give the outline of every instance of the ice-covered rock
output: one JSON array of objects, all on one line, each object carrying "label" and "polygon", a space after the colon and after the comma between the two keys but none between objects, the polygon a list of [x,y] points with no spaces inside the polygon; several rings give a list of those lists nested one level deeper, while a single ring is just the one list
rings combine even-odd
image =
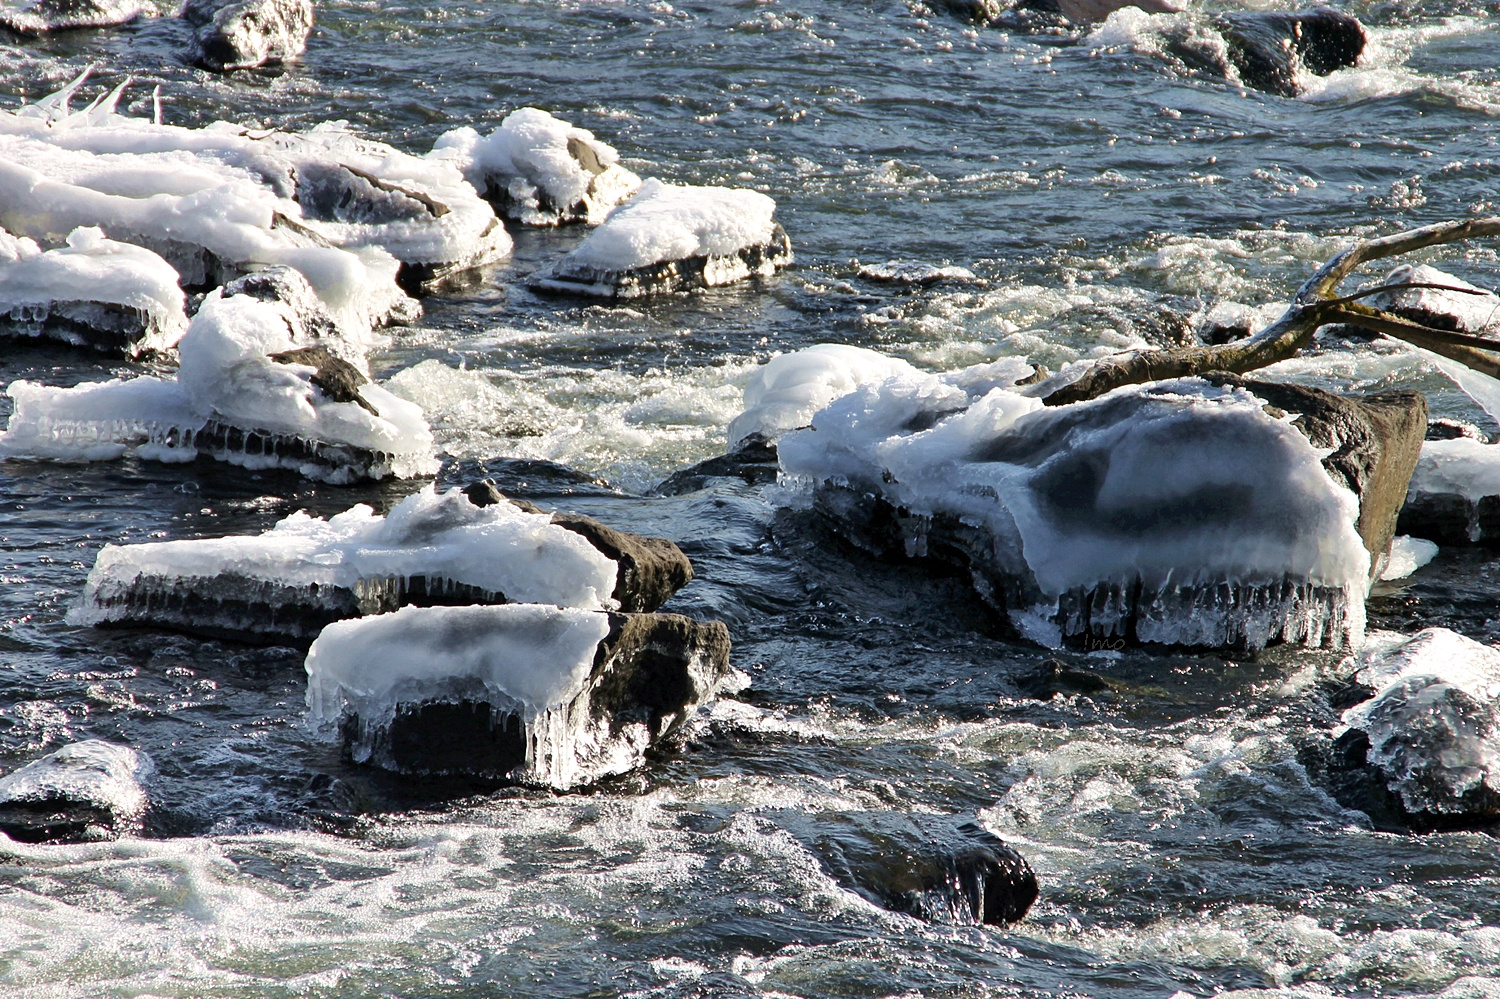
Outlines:
[{"label": "ice-covered rock", "polygon": [[220,72],[251,68],[295,59],[303,53],[313,25],[314,9],[311,0],[186,0],[179,15],[194,28],[194,60],[206,68]]},{"label": "ice-covered rock", "polygon": [[940,266],[927,264],[917,261],[892,260],[879,264],[860,264],[857,269],[858,277],[891,285],[926,287],[945,282],[972,283],[978,281],[977,275],[966,267],[948,265]]},{"label": "ice-covered rock", "polygon": [[77,842],[109,839],[136,831],[149,803],[143,784],[153,771],[149,757],[129,747],[95,739],[71,744],[25,766],[0,779],[0,830],[14,840],[35,843]]},{"label": "ice-covered rock", "polygon": [[325,356],[315,365],[305,363],[281,303],[259,301],[244,294],[225,299],[216,293],[206,299],[178,346],[181,365],[175,378],[147,376],[57,389],[19,380],[6,388],[15,405],[8,427],[0,437],[0,456],[65,460],[109,460],[131,451],[142,458],[171,462],[191,460],[201,454],[249,468],[291,468],[311,478],[340,483],[393,476],[403,478],[436,473],[432,436],[419,407],[366,380],[352,365],[331,376]]},{"label": "ice-covered rock", "polygon": [[51,339],[104,352],[132,357],[173,348],[188,326],[176,271],[160,256],[144,248],[108,239],[96,228],[78,228],[68,234],[65,247],[42,251],[33,240],[0,231],[0,332],[15,336]]},{"label": "ice-covered rock", "polygon": [[1399,529],[1404,533],[1426,538],[1446,546],[1478,543],[1493,544],[1500,540],[1500,446],[1467,436],[1424,442],[1399,521]]},{"label": "ice-covered rock", "polygon": [[511,112],[489,136],[481,137],[473,128],[463,127],[444,134],[435,145],[432,157],[450,159],[502,216],[533,226],[551,226],[578,221],[596,225],[640,187],[640,178],[619,165],[617,150],[595,138],[593,134],[539,109],[528,107]]},{"label": "ice-covered rock", "polygon": [[620,566],[578,533],[553,524],[549,515],[528,512],[506,502],[476,507],[461,490],[438,494],[430,486],[402,501],[383,518],[362,503],[325,521],[299,511],[260,535],[104,547],[98,556],[83,593],[67,619],[74,625],[149,625],[214,636],[261,641],[310,641],[332,621],[387,612],[406,605],[543,603],[599,610],[614,607]]},{"label": "ice-covered rock", "polygon": [[610,613],[537,604],[511,604],[489,607],[408,607],[393,613],[331,624],[314,643],[307,656],[309,721],[314,731],[331,740],[341,738],[351,758],[408,774],[465,773],[565,789],[639,766],[646,748],[669,737],[731,678],[728,631],[721,622],[702,623],[675,615]]},{"label": "ice-covered rock", "polygon": [[1388,273],[1382,285],[1416,285],[1428,287],[1406,287],[1369,296],[1370,304],[1428,327],[1492,337],[1500,336],[1500,296],[1426,264],[1402,264]]},{"label": "ice-covered rock", "polygon": [[1282,641],[1336,646],[1362,635],[1364,599],[1373,569],[1389,545],[1394,519],[1425,423],[1425,404],[1414,392],[1357,404],[1315,391],[1234,380],[1187,379],[1125,387],[1093,401],[1054,408],[1004,387],[974,397],[935,376],[898,376],[862,387],[817,413],[810,429],[789,433],[778,444],[782,472],[812,487],[815,505],[861,543],[891,557],[936,558],[968,568],[978,588],[1022,634],[1050,646],[1087,637],[1164,645],[1254,649]]},{"label": "ice-covered rock", "polygon": [[644,182],[636,195],[615,210],[583,243],[551,267],[533,276],[530,284],[539,290],[574,293],[607,298],[628,298],[730,284],[755,276],[769,276],[793,261],[790,240],[774,218],[775,202],[763,193],[745,189],[667,185],[653,178]]},{"label": "ice-covered rock", "polygon": [[140,0],[3,0],[0,4],[0,27],[22,35],[37,35],[69,29],[108,27],[124,24],[155,11]]},{"label": "ice-covered rock", "polygon": [[1455,828],[1492,825],[1500,820],[1500,651],[1441,628],[1430,628],[1407,640],[1395,635],[1395,642],[1378,642],[1364,657],[1356,682],[1374,693],[1371,698],[1346,710],[1341,718],[1348,730],[1339,741],[1348,761],[1376,772],[1401,816],[1416,828]]}]

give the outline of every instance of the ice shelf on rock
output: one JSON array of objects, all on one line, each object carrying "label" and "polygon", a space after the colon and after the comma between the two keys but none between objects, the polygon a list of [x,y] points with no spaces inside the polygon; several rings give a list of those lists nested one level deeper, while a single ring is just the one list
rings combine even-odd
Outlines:
[{"label": "ice shelf on rock", "polygon": [[1256,649],[1277,641],[1337,645],[1362,635],[1371,558],[1358,530],[1359,500],[1324,469],[1321,452],[1288,422],[1274,418],[1251,392],[1191,378],[1121,388],[1089,402],[1052,407],[1002,387],[977,398],[935,376],[899,374],[880,383],[864,385],[817,413],[810,428],[786,434],[778,447],[783,475],[811,485],[818,506],[874,547],[910,557],[960,550],[982,593],[1004,609],[1019,632],[1046,645],[1089,635],[1171,645]]},{"label": "ice shelf on rock", "polygon": [[291,468],[311,478],[340,483],[392,475],[404,478],[437,472],[432,437],[420,408],[367,381],[355,367],[293,341],[282,305],[239,295],[226,299],[215,293],[206,299],[179,344],[180,368],[175,378],[142,377],[59,389],[19,380],[6,388],[15,405],[8,427],[0,437],[0,456],[82,461],[112,459],[131,451],[143,458],[170,462],[193,460],[199,453],[248,468]]},{"label": "ice shelf on rock", "polygon": [[69,233],[64,247],[43,251],[32,239],[15,237],[0,228],[0,332],[20,336],[52,339],[105,352],[133,356],[171,349],[187,328],[183,294],[172,266],[151,250],[105,238],[98,228],[78,228]]},{"label": "ice shelf on rock", "polygon": [[531,226],[552,226],[575,221],[596,224],[640,187],[640,178],[619,165],[617,150],[595,138],[593,134],[537,108],[525,107],[509,113],[495,130],[483,138],[471,126],[455,129],[438,138],[431,157],[451,160],[503,216]]},{"label": "ice shelf on rock", "polygon": [[295,59],[303,53],[313,25],[314,9],[312,0],[185,0],[179,15],[194,28],[193,58],[200,66],[220,72],[251,68]]},{"label": "ice shelf on rock", "polygon": [[306,657],[308,720],[314,732],[330,740],[341,739],[353,759],[412,774],[467,773],[566,788],[639,766],[646,748],[674,731],[730,679],[728,632],[721,623],[699,623],[675,615],[610,613],[537,604],[508,604],[499,606],[415,607],[327,626]]},{"label": "ice shelf on rock", "polygon": [[1364,657],[1356,682],[1375,691],[1374,697],[1343,712],[1342,723],[1368,737],[1365,764],[1376,769],[1408,814],[1438,818],[1463,815],[1492,819],[1500,815],[1500,651],[1442,628],[1428,628],[1408,640],[1378,642]]},{"label": "ice shelf on rock", "polygon": [[399,503],[383,518],[362,503],[325,521],[297,512],[260,535],[106,546],[98,555],[82,595],[67,617],[73,625],[146,624],[233,638],[311,640],[331,621],[393,610],[406,604],[543,603],[599,610],[612,607],[618,566],[580,535],[552,524],[548,514],[526,512],[506,502],[477,507],[459,489],[440,494],[429,486]]},{"label": "ice shelf on rock", "polygon": [[667,185],[654,178],[645,181],[633,198],[614,210],[588,238],[561,260],[530,280],[537,289],[612,298],[626,298],[730,284],[756,275],[769,276],[792,261],[791,241],[774,218],[775,203],[769,196],[747,189]]},{"label": "ice shelf on rock", "polygon": [[1489,543],[1500,537],[1500,446],[1469,437],[1425,441],[1401,515],[1399,529],[1407,533],[1429,538],[1441,544]]},{"label": "ice shelf on rock", "polygon": [[1428,540],[1404,536],[1394,537],[1387,562],[1380,575],[1381,581],[1393,581],[1406,578],[1419,569],[1429,564],[1439,551],[1439,546]]},{"label": "ice shelf on rock", "polygon": [[24,35],[38,35],[56,31],[85,28],[109,27],[124,24],[137,18],[154,12],[150,6],[138,0],[3,0],[0,4],[0,27]]},{"label": "ice shelf on rock", "polygon": [[129,747],[98,740],[86,740],[66,746],[0,779],[0,832],[25,842],[71,842],[107,839],[136,830],[149,802],[142,784],[154,771],[149,757]]}]

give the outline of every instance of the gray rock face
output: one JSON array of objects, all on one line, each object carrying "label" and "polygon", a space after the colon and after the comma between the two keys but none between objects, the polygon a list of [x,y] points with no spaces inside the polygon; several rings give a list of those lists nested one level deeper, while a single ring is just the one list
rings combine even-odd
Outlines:
[{"label": "gray rock face", "polygon": [[18,841],[34,843],[64,843],[109,839],[137,831],[149,801],[142,784],[152,771],[149,759],[132,748],[96,740],[88,740],[67,746],[0,779],[0,831]]},{"label": "gray rock face", "polygon": [[194,59],[200,66],[219,72],[253,68],[294,59],[303,53],[313,25],[314,9],[311,0],[187,0],[179,15],[194,27]]},{"label": "gray rock face", "polygon": [[[671,614],[609,614],[609,633],[597,646],[593,668],[581,694],[560,714],[571,719],[577,730],[549,743],[551,751],[577,757],[560,769],[556,760],[544,768],[538,759],[542,720],[498,708],[486,701],[445,696],[417,697],[398,704],[389,723],[364,724],[357,714],[346,717],[343,727],[344,748],[353,759],[410,775],[465,775],[525,783],[549,783],[562,788],[610,774],[640,763],[647,748],[669,741],[698,707],[712,697],[731,675],[729,629],[720,622],[702,622]],[[582,779],[559,780],[557,774],[576,770]],[[595,761],[609,759],[602,767]]]},{"label": "gray rock face", "polygon": [[532,290],[613,299],[628,299],[729,285],[753,277],[768,277],[791,263],[793,256],[790,238],[778,223],[770,241],[763,245],[748,247],[728,256],[696,256],[623,271],[603,270],[564,261],[531,277],[527,283]]},{"label": "gray rock face", "polygon": [[149,12],[150,8],[138,0],[9,0],[0,6],[0,27],[22,35],[37,35],[60,30],[116,26],[127,23]]}]

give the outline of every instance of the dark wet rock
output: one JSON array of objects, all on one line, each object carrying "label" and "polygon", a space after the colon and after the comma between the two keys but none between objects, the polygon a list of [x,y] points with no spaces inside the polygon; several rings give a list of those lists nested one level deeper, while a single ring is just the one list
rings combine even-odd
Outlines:
[{"label": "dark wet rock", "polygon": [[[583,537],[596,549],[617,564],[617,584],[612,594],[621,611],[634,613],[655,611],[694,577],[691,562],[676,544],[670,541],[616,530],[584,515],[558,512],[551,515],[552,523]],[[486,506],[499,502],[510,502],[531,512],[543,512],[532,503],[508,499],[490,479],[467,486],[463,491],[476,506]]]},{"label": "dark wet rock", "polygon": [[792,262],[793,256],[790,238],[778,223],[769,241],[761,245],[749,246],[726,256],[694,256],[679,260],[666,261],[628,270],[608,270],[571,262],[565,258],[552,267],[530,277],[528,286],[539,292],[574,294],[611,299],[629,299],[730,285],[753,277],[769,277]]},{"label": "dark wet rock", "polygon": [[1093,304],[1073,307],[1050,320],[1048,325],[1061,324],[1098,334],[1112,332],[1120,336],[1141,340],[1152,346],[1166,348],[1198,345],[1197,324],[1193,309],[1185,302],[1172,303],[1148,302],[1124,306],[1108,304]]},{"label": "dark wet rock", "polygon": [[0,779],[0,831],[17,841],[36,843],[64,843],[111,839],[138,830],[149,800],[141,783],[151,774],[150,759],[128,747],[94,739],[71,744]]},{"label": "dark wet rock", "polygon": [[1476,425],[1467,421],[1444,417],[1433,417],[1429,419],[1425,439],[1430,441],[1441,440],[1452,440],[1462,438],[1472,439],[1486,444],[1491,443],[1488,435]]},{"label": "dark wet rock", "polygon": [[1249,337],[1260,330],[1264,324],[1257,310],[1237,303],[1224,303],[1209,312],[1198,325],[1196,336],[1199,342],[1206,345],[1220,345]]},{"label": "dark wet rock", "polygon": [[38,35],[61,30],[107,27],[122,25],[152,12],[149,6],[137,0],[33,0],[23,3],[12,2],[0,7],[0,27],[21,35]]},{"label": "dark wet rock", "polygon": [[121,304],[83,300],[64,300],[38,305],[17,305],[0,314],[0,335],[51,340],[114,356],[135,357],[151,351],[144,345],[165,340],[168,332],[161,317],[148,310]]},{"label": "dark wet rock", "polygon": [[179,15],[194,28],[194,61],[205,68],[219,72],[253,68],[293,60],[303,53],[313,25],[314,9],[311,0],[187,0]]},{"label": "dark wet rock", "polygon": [[454,483],[471,482],[481,479],[492,479],[504,494],[510,497],[554,498],[559,497],[619,497],[624,493],[606,480],[563,464],[539,459],[492,458],[487,460],[461,459],[445,470],[444,481]]},{"label": "dark wet rock", "polygon": [[704,489],[713,478],[737,478],[749,485],[759,485],[776,481],[779,471],[779,467],[775,442],[762,433],[754,432],[742,439],[730,453],[705,460],[673,474],[652,490],[655,495],[673,496]]},{"label": "dark wet rock", "polygon": [[[466,775],[568,788],[642,763],[646,749],[673,741],[684,722],[731,678],[729,631],[722,622],[700,622],[679,615],[610,613],[608,634],[597,646],[592,671],[575,700],[552,714],[576,726],[576,733],[555,733],[556,743],[547,744],[543,726],[558,723],[502,708],[484,700],[439,694],[400,701],[388,723],[362,723],[357,713],[346,717],[342,726],[345,749],[353,759],[411,775]],[[550,760],[538,759],[543,752],[552,754]]]},{"label": "dark wet rock", "polygon": [[1294,97],[1301,91],[1296,78],[1301,70],[1320,76],[1356,65],[1367,43],[1366,31],[1357,18],[1327,7],[1298,12],[1261,11],[1229,13],[1219,17],[1219,31],[1227,45],[1229,57],[1240,81],[1248,87],[1285,97]]},{"label": "dark wet rock", "polygon": [[1046,700],[1059,693],[1066,694],[1072,693],[1094,695],[1110,692],[1114,686],[1109,679],[1094,671],[1074,667],[1056,658],[1049,658],[1033,669],[1016,676],[1013,681],[1020,692],[1029,697]]},{"label": "dark wet rock", "polygon": [[1135,7],[1150,13],[1169,13],[1179,11],[1180,7],[1164,0],[935,0],[934,5],[968,21],[1023,33],[1062,33],[1104,20],[1114,11],[1128,7]]},{"label": "dark wet rock", "polygon": [[323,394],[325,398],[335,402],[353,403],[373,414],[380,415],[375,407],[360,395],[359,386],[368,383],[369,379],[351,363],[332,354],[327,348],[319,346],[306,346],[267,355],[270,359],[282,364],[307,366],[316,369],[310,380]]},{"label": "dark wet rock", "polygon": [[325,339],[337,339],[340,334],[338,324],[303,274],[294,268],[282,264],[240,276],[223,286],[221,296],[227,299],[236,295],[246,295],[259,301],[282,304],[294,342],[311,343]]}]

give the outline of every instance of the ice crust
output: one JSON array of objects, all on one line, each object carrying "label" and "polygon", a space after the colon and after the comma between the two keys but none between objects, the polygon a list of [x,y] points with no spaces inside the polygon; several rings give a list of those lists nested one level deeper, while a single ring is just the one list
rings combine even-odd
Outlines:
[{"label": "ice crust", "polygon": [[1454,439],[1425,441],[1409,487],[1409,495],[1428,494],[1456,494],[1476,503],[1484,497],[1500,495],[1500,447],[1467,437],[1459,437]]},{"label": "ice crust", "polygon": [[1439,550],[1439,546],[1428,540],[1406,536],[1395,536],[1393,540],[1386,565],[1380,576],[1381,581],[1392,581],[1405,578],[1426,565],[1435,557]]},{"label": "ice crust", "polygon": [[0,319],[22,334],[52,336],[82,345],[94,345],[79,332],[68,329],[68,322],[87,323],[102,333],[112,324],[101,308],[111,306],[140,317],[140,335],[120,344],[131,355],[154,351],[164,351],[175,345],[188,327],[177,271],[156,253],[141,247],[108,239],[96,228],[78,228],[68,234],[65,247],[43,251],[33,240],[0,230]]},{"label": "ice crust", "polygon": [[775,201],[768,196],[749,189],[669,185],[653,178],[644,181],[636,195],[614,211],[567,259],[569,263],[602,271],[628,271],[663,262],[684,260],[695,257],[722,257],[771,242],[775,229]]},{"label": "ice crust", "polygon": [[1343,712],[1344,725],[1367,733],[1370,743],[1366,761],[1380,770],[1409,813],[1458,814],[1469,810],[1462,798],[1484,788],[1500,795],[1500,651],[1443,628],[1429,628],[1398,644],[1376,641],[1374,649],[1365,653],[1356,681],[1378,691],[1374,698]]},{"label": "ice crust", "polygon": [[596,224],[640,187],[641,179],[618,164],[618,152],[589,132],[540,109],[526,106],[507,115],[499,127],[484,137],[468,126],[447,132],[436,142],[431,158],[451,160],[476,189],[501,205],[506,215],[528,225],[549,226],[575,220]]},{"label": "ice crust", "polygon": [[149,803],[142,783],[155,771],[149,757],[129,747],[100,740],[84,740],[64,747],[11,773],[0,780],[0,802],[39,802],[53,800],[88,803],[109,811],[119,824],[139,820]]},{"label": "ice crust", "polygon": [[[1086,627],[1092,634],[1133,634],[1138,641],[1199,646],[1261,646],[1277,640],[1336,645],[1362,636],[1370,558],[1356,530],[1358,499],[1329,477],[1318,451],[1287,422],[1267,416],[1261,401],[1246,391],[1190,378],[1122,388],[1087,403],[1044,408],[1039,400],[999,387],[975,398],[936,376],[899,374],[877,384],[866,384],[817,413],[810,429],[789,432],[778,445],[782,472],[793,481],[874,494],[914,519],[942,517],[982,530],[994,548],[986,556],[1000,576],[1020,583],[1004,601],[1013,622],[1026,636],[1050,646]],[[926,555],[923,527],[908,524],[907,556]],[[1133,626],[1127,619],[1132,601],[1139,601]]]},{"label": "ice crust", "polygon": [[0,4],[0,26],[22,34],[41,34],[54,31],[82,28],[116,26],[153,12],[149,6],[136,0],[3,0]]},{"label": "ice crust", "polygon": [[393,475],[403,478],[437,472],[432,437],[420,408],[369,382],[359,386],[357,395],[372,408],[329,399],[312,380],[317,370],[306,365],[277,363],[267,355],[303,346],[293,341],[282,305],[241,295],[225,299],[215,294],[206,299],[179,344],[181,366],[175,378],[144,377],[63,388],[45,387],[22,379],[6,388],[15,404],[8,428],[0,437],[0,456],[71,460],[106,460],[133,450],[140,457],[163,461],[190,461],[200,453],[249,468],[290,467],[311,478],[338,483]]},{"label": "ice crust", "polygon": [[130,620],[157,598],[185,590],[233,598],[232,620],[215,625],[229,631],[256,631],[255,622],[241,620],[242,609],[259,582],[276,583],[295,591],[307,603],[336,600],[340,589],[364,601],[406,591],[418,577],[429,594],[458,586],[472,589],[471,602],[508,600],[596,609],[611,608],[618,566],[577,534],[551,524],[549,515],[529,513],[505,502],[477,508],[457,489],[440,495],[429,485],[397,505],[384,518],[362,503],[325,521],[298,511],[261,535],[108,546],[100,551],[81,597],[67,618],[71,624],[83,626]]}]

